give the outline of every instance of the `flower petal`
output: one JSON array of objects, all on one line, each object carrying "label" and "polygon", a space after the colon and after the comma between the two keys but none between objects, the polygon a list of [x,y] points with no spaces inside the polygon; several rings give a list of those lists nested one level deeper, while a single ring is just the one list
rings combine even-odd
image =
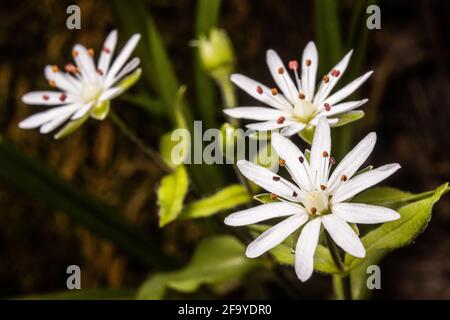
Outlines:
[{"label": "flower petal", "polygon": [[120,87],[113,87],[103,92],[100,96],[98,100],[101,102],[108,100],[110,100],[118,96],[119,95],[123,92],[123,89]]},{"label": "flower petal", "polygon": [[282,94],[278,94],[274,96],[271,94],[271,90],[266,86],[252,79],[240,74],[233,74],[230,78],[232,82],[251,96],[256,99],[274,108],[291,113],[294,111],[290,103],[286,100]]},{"label": "flower petal", "polygon": [[74,95],[62,92],[48,91],[35,91],[33,92],[29,92],[22,96],[22,102],[29,105],[63,105],[75,102],[74,101]]},{"label": "flower petal", "polygon": [[328,176],[328,171],[330,155],[331,146],[330,125],[325,117],[321,117],[318,121],[313,140],[311,148],[311,152],[310,161],[311,170],[310,175],[316,188],[319,188],[321,184],[326,184]]},{"label": "flower petal", "polygon": [[[327,76],[329,80],[329,82],[321,81],[321,85],[314,99],[314,104],[320,106],[322,103],[328,96],[339,80],[343,75],[347,67],[352,54],[354,50],[350,50],[344,57],[341,61],[340,61],[328,72]],[[337,77],[334,73],[338,72]]]},{"label": "flower petal", "polygon": [[128,62],[111,82],[108,86],[112,85],[134,70],[138,67],[140,63],[140,59],[136,57],[129,62]]},{"label": "flower petal", "polygon": [[336,203],[345,201],[362,191],[376,184],[385,179],[397,171],[400,167],[400,165],[396,163],[388,164],[380,167],[358,175],[347,181],[341,183],[334,194],[332,198],[332,202]]},{"label": "flower petal", "polygon": [[370,71],[354,80],[341,89],[330,96],[323,101],[323,104],[328,103],[329,105],[333,105],[341,101],[350,95],[356,90],[372,75],[373,71]]},{"label": "flower petal", "polygon": [[333,214],[328,214],[321,218],[323,224],[325,228],[332,238],[335,243],[345,251],[350,254],[356,257],[363,258],[365,255],[365,250],[363,245],[361,241],[357,235],[351,227],[347,223],[337,216]]},{"label": "flower petal", "polygon": [[287,120],[282,123],[278,123],[277,121],[269,121],[254,123],[245,125],[249,129],[250,129],[258,131],[268,131],[285,127],[294,123],[293,121],[289,121]]},{"label": "flower petal", "polygon": [[304,91],[305,97],[308,101],[312,101],[313,99],[315,88],[316,77],[318,66],[318,62],[319,58],[317,49],[314,42],[310,41],[306,46],[303,52],[302,59],[302,71],[301,80],[302,88]]},{"label": "flower petal", "polygon": [[51,65],[47,65],[44,70],[44,74],[46,78],[50,83],[54,83],[54,87],[55,86],[61,90],[72,93],[76,96],[81,88],[81,84],[79,80],[74,78],[68,74],[66,74],[60,71],[56,71]]},{"label": "flower petal", "polygon": [[313,273],[314,267],[314,256],[317,246],[319,238],[321,226],[321,219],[314,219],[306,224],[303,228],[300,235],[296,245],[295,256],[295,270],[297,275],[299,279],[303,282],[309,279]]},{"label": "flower petal", "polygon": [[273,132],[271,141],[273,147],[279,156],[286,161],[286,167],[294,180],[301,188],[303,190],[311,190],[313,187],[312,182],[309,176],[310,168],[305,156],[293,142],[286,138],[276,132]]},{"label": "flower petal", "polygon": [[355,146],[344,158],[337,166],[333,172],[327,184],[328,190],[332,195],[336,189],[340,185],[341,179],[344,174],[349,180],[354,174],[367,159],[372,152],[376,142],[377,137],[375,132],[370,133]]},{"label": "flower petal", "polygon": [[298,133],[303,130],[306,126],[305,124],[296,122],[282,129],[280,132],[283,136],[288,137],[289,137]]},{"label": "flower petal", "polygon": [[71,115],[81,106],[78,104],[75,104],[67,106],[65,112],[60,114],[51,120],[40,127],[40,133],[45,134],[50,132],[54,130],[61,125],[71,117]]},{"label": "flower petal", "polygon": [[265,120],[276,120],[280,117],[290,118],[291,115],[289,113],[271,108],[261,107],[239,107],[235,108],[231,108],[223,110],[225,114],[231,117],[239,119],[247,119],[264,121]]},{"label": "flower petal", "polygon": [[73,56],[78,68],[80,71],[83,78],[89,81],[94,82],[98,81],[100,76],[97,72],[93,59],[84,46],[79,44],[76,44],[73,49]]},{"label": "flower petal", "polygon": [[294,104],[298,99],[298,91],[284,64],[277,53],[271,49],[266,52],[266,61],[272,76],[275,81],[277,85],[290,102]]},{"label": "flower petal", "polygon": [[105,86],[109,86],[113,84],[113,81],[119,71],[126,62],[137,45],[140,39],[140,34],[134,34],[128,41],[123,48],[113,63],[110,69],[105,78]]},{"label": "flower petal", "polygon": [[308,214],[296,214],[286,219],[272,227],[263,233],[257,238],[249,244],[245,253],[247,257],[251,258],[255,258],[270,250],[279,244],[291,234],[308,220]]},{"label": "flower petal", "polygon": [[233,213],[226,217],[224,223],[230,226],[242,226],[256,223],[270,219],[280,217],[287,216],[300,213],[306,213],[304,208],[296,204],[288,202],[275,202],[271,203],[265,204],[259,206],[244,210]]},{"label": "flower petal", "polygon": [[79,119],[83,117],[91,110],[93,106],[93,102],[89,102],[81,106],[81,109],[80,107],[71,118],[71,120],[75,120]]},{"label": "flower petal", "polygon": [[112,59],[117,42],[118,35],[117,30],[112,30],[109,34],[105,40],[101,51],[98,63],[98,69],[102,71],[103,73],[103,77],[106,77],[107,74],[109,69],[110,63]]},{"label": "flower petal", "polygon": [[332,206],[332,212],[343,220],[350,223],[369,224],[382,223],[384,222],[396,220],[400,218],[400,216],[397,212],[392,209],[378,206],[364,204],[354,203],[338,203]]},{"label": "flower petal", "polygon": [[368,99],[362,99],[364,100],[356,101],[351,101],[342,103],[332,106],[331,105],[330,111],[323,110],[321,111],[321,115],[327,116],[327,117],[347,112],[359,107],[363,105],[368,102]]},{"label": "flower petal", "polygon": [[19,123],[18,126],[23,129],[30,129],[38,127],[50,121],[55,118],[72,111],[73,109],[73,105],[66,106],[62,106],[50,109],[43,112],[37,113],[28,117]]},{"label": "flower petal", "polygon": [[[300,189],[296,186],[285,179],[279,176],[270,170],[254,164],[246,160],[239,160],[237,163],[238,168],[245,177],[250,180],[262,187],[262,188],[279,196],[293,201],[299,201],[300,197]],[[275,181],[273,177],[277,177]]]}]

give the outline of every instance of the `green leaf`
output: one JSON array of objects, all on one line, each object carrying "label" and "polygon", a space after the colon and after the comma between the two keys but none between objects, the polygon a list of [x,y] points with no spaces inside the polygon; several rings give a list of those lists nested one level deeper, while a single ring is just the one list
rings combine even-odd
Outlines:
[{"label": "green leaf", "polygon": [[351,111],[338,116],[337,115],[338,121],[336,124],[332,125],[334,128],[343,126],[355,121],[356,121],[364,117],[364,111],[360,110],[353,110],[355,111]]},{"label": "green leaf", "polygon": [[227,187],[209,197],[196,201],[190,203],[186,205],[179,218],[182,219],[189,219],[207,217],[211,216],[225,210],[231,209],[249,202],[251,199],[246,190],[242,185],[236,184]]},{"label": "green leaf", "polygon": [[152,276],[140,287],[138,295],[138,299],[162,299],[168,288],[185,293],[190,293],[196,291],[201,285],[206,284],[216,287],[219,285],[233,285],[246,274],[253,269],[261,265],[261,260],[246,258],[244,253],[245,249],[243,245],[236,239],[230,236],[216,236],[202,241],[197,248],[191,260],[187,266],[177,271],[168,273],[160,273]]},{"label": "green leaf", "polygon": [[[374,251],[382,249],[392,250],[401,247],[405,246],[412,242],[426,227],[431,217],[432,210],[433,206],[447,190],[448,182],[437,188],[432,196],[413,202],[402,207],[398,211],[401,218],[394,221],[385,223],[379,227],[369,232],[361,239],[366,250],[366,256],[371,256]],[[345,262],[349,269],[352,269],[364,261],[364,259],[356,258],[346,253]]]},{"label": "green leaf", "polygon": [[307,126],[305,129],[299,132],[299,136],[306,142],[311,145],[313,140],[315,129],[315,127],[313,126]]},{"label": "green leaf", "polygon": [[172,141],[172,137],[173,131],[162,136],[160,143],[160,154],[164,161],[169,167],[174,168],[177,166],[182,164],[189,154],[190,150],[190,136],[186,135],[179,138],[182,140],[178,141],[179,140]]},{"label": "green leaf", "polygon": [[170,174],[163,177],[157,191],[158,203],[160,207],[159,212],[160,224],[159,222],[160,228],[177,218],[183,208],[183,202],[188,190],[188,178],[186,170],[184,166],[180,165]]},{"label": "green leaf", "polygon": [[[163,254],[159,246],[152,238],[123,219],[119,213],[79,190],[47,169],[36,160],[32,159],[25,155],[13,145],[0,136],[0,177],[6,182],[23,192],[55,209],[61,210],[70,218],[88,229],[94,234],[107,239],[147,266],[158,269],[167,269],[174,265],[173,261]],[[49,214],[54,213],[49,209]]]},{"label": "green leaf", "polygon": [[72,121],[69,122],[61,129],[54,135],[54,139],[58,140],[66,137],[71,134],[79,128],[88,119],[90,115],[86,114],[85,116],[79,119]]}]

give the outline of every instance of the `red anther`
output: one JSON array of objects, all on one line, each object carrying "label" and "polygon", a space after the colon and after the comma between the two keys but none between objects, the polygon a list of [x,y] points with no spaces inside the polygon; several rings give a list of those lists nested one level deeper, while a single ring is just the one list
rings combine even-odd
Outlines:
[{"label": "red anther", "polygon": [[257,93],[259,94],[263,94],[263,90],[261,86],[257,86],[256,89]]},{"label": "red anther", "polygon": [[111,51],[109,48],[105,47],[103,47],[102,51],[105,53],[109,54]]},{"label": "red anther", "polygon": [[326,190],[327,187],[324,185],[320,185],[320,189],[322,190]]},{"label": "red anther", "polygon": [[336,162],[335,158],[331,156],[329,160],[329,161],[333,166]]},{"label": "red anther", "polygon": [[286,162],[284,159],[279,159],[279,165],[282,167],[284,167]]},{"label": "red anther", "polygon": [[331,110],[331,106],[328,104],[330,103],[326,103],[324,104],[324,108],[326,111],[330,111]]},{"label": "red anther", "polygon": [[102,76],[104,74],[102,70],[101,69],[97,69],[97,73]]},{"label": "red anther", "polygon": [[90,48],[87,50],[89,56],[93,57],[94,55],[94,49]]},{"label": "red anther", "polygon": [[342,175],[340,180],[344,182],[348,180],[347,176],[346,175]]},{"label": "red anther", "polygon": [[278,197],[276,194],[272,193],[270,195],[271,200],[276,200]]},{"label": "red anther", "polygon": [[297,197],[297,194],[294,190],[292,196],[295,197]]},{"label": "red anther", "polygon": [[330,80],[328,75],[326,75],[323,77],[323,81],[326,83],[330,82],[328,81]]},{"label": "red anther", "polygon": [[305,65],[309,67],[310,66],[312,62],[311,59],[306,59],[305,61]]},{"label": "red anther", "polygon": [[293,60],[289,61],[289,69],[293,70],[297,70],[298,68],[298,61],[296,60]]},{"label": "red anther", "polygon": [[278,125],[279,124],[283,124],[286,119],[284,116],[280,116],[277,120]]},{"label": "red anther", "polygon": [[277,88],[271,88],[271,92],[273,96],[274,94],[274,96],[278,94],[278,92]]},{"label": "red anther", "polygon": [[78,55],[78,51],[77,50],[73,50],[72,53],[72,55],[75,59]]},{"label": "red anther", "polygon": [[77,67],[73,64],[71,63],[67,63],[69,64],[66,64],[64,68],[66,72],[73,73],[79,72],[78,71]]},{"label": "red anther", "polygon": [[340,71],[336,69],[334,69],[331,71],[331,75],[335,77],[338,77],[340,75]]},{"label": "red anther", "polygon": [[56,82],[53,80],[49,80],[49,85],[52,87],[56,87]]},{"label": "red anther", "polygon": [[279,67],[278,69],[278,73],[281,74],[282,74],[286,71],[285,70],[283,67]]},{"label": "red anther", "polygon": [[49,100],[49,96],[48,95],[44,95],[42,96],[43,100],[48,101]]},{"label": "red anther", "polygon": [[51,68],[51,70],[55,73],[59,71],[59,70],[58,66],[54,65],[52,65]]},{"label": "red anther", "polygon": [[306,99],[305,98],[305,94],[303,93],[299,93],[299,98],[302,100]]},{"label": "red anther", "polygon": [[301,164],[302,163],[304,162],[304,158],[301,156],[298,158]]},{"label": "red anther", "polygon": [[62,93],[61,94],[59,97],[59,99],[62,103],[63,102],[66,100],[67,96],[66,94]]},{"label": "red anther", "polygon": [[280,179],[280,177],[278,176],[273,176],[272,180],[273,179],[275,181],[279,181]]},{"label": "red anther", "polygon": [[315,207],[314,207],[310,208],[311,215],[312,214],[316,214],[317,210]]},{"label": "red anther", "polygon": [[329,153],[326,151],[323,151],[322,155],[325,159],[326,158],[329,156]]}]

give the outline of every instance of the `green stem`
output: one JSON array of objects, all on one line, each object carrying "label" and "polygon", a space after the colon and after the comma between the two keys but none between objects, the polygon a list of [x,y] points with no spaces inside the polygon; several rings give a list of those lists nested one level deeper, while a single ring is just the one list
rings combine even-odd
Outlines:
[{"label": "green stem", "polygon": [[119,117],[115,112],[111,110],[109,114],[109,117],[112,121],[119,129],[126,136],[142,150],[164,173],[170,173],[172,170],[163,160],[158,152],[154,150],[149,146],[130,129]]},{"label": "green stem", "polygon": [[[340,300],[350,300],[351,298],[349,279],[347,275],[333,275],[332,282],[333,280],[333,286],[335,297]],[[329,251],[336,266],[342,274],[345,274],[347,271],[346,267],[339,252],[339,250],[329,234],[325,230],[325,237]]]}]

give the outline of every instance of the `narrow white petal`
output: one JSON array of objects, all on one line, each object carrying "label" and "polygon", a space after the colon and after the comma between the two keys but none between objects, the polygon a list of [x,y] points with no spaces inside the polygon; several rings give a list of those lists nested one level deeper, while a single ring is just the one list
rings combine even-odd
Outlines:
[{"label": "narrow white petal", "polygon": [[278,123],[277,121],[270,121],[254,123],[246,125],[247,128],[250,129],[258,131],[268,131],[285,127],[294,123],[295,122],[287,120],[282,123]]},{"label": "narrow white petal", "polygon": [[[274,97],[271,93],[271,90],[266,86],[252,79],[240,74],[233,74],[230,78],[232,82],[251,96],[256,99],[268,105],[277,109],[292,113],[293,109],[290,103],[286,100],[282,94],[278,94]],[[261,89],[261,91],[258,90]]]},{"label": "narrow white petal", "polygon": [[318,121],[313,140],[311,150],[310,162],[311,170],[311,174],[315,187],[319,188],[321,184],[326,184],[328,176],[328,167],[329,163],[331,146],[330,125],[325,117],[321,117]]},{"label": "narrow white petal", "polygon": [[77,66],[81,73],[82,77],[89,81],[93,82],[98,81],[100,76],[97,72],[93,59],[89,54],[86,48],[82,45],[76,44],[73,49],[74,55],[74,59],[77,65]]},{"label": "narrow white petal", "polygon": [[[266,61],[272,76],[278,86],[291,103],[295,103],[298,99],[298,91],[284,64],[277,53],[271,49],[267,51],[266,57]],[[282,70],[282,72],[278,71]]]},{"label": "narrow white petal", "polygon": [[[299,201],[300,197],[300,189],[296,186],[268,169],[256,165],[248,161],[244,160],[239,160],[237,163],[238,168],[245,177],[250,180],[262,187],[262,188],[279,196],[293,201]],[[273,177],[277,177],[275,181]]]},{"label": "narrow white petal", "polygon": [[81,118],[85,116],[92,108],[94,103],[90,102],[83,105],[75,112],[71,118],[72,120],[76,120]]},{"label": "narrow white petal", "polygon": [[136,57],[129,62],[125,66],[110,83],[106,84],[109,86],[113,85],[115,83],[119,80],[123,78],[124,76],[128,74],[134,70],[138,67],[140,63],[140,59]]},{"label": "narrow white petal", "polygon": [[73,104],[66,107],[67,108],[64,113],[61,114],[51,120],[40,127],[40,133],[45,134],[50,132],[54,130],[61,125],[70,118],[73,113],[81,106],[77,104]]},{"label": "narrow white petal", "polygon": [[[314,104],[319,105],[319,107],[322,103],[328,96],[339,80],[343,75],[347,67],[352,54],[354,50],[350,50],[344,57],[341,61],[336,64],[327,74],[329,80],[326,84],[323,80],[317,94],[314,99]],[[339,75],[337,77],[333,75],[333,72],[339,72]]]},{"label": "narrow white petal", "polygon": [[33,92],[29,92],[22,96],[22,102],[29,105],[62,105],[72,103],[74,102],[74,96],[68,93],[51,91],[35,91]]},{"label": "narrow white petal", "polygon": [[105,91],[101,94],[99,98],[99,102],[104,102],[102,101],[110,100],[116,97],[122,93],[123,91],[123,89],[119,87],[114,87]]},{"label": "narrow white petal", "polygon": [[[318,62],[319,58],[317,49],[314,42],[310,41],[306,46],[303,53],[302,58],[302,67],[301,65],[302,73],[301,78],[302,88],[304,91],[305,97],[308,101],[312,101],[313,99],[315,88],[316,77],[318,66]],[[309,64],[309,66],[306,65]]]},{"label": "narrow white petal", "polygon": [[[324,117],[324,115],[319,114],[308,123],[314,126],[317,126],[318,123],[320,118]],[[326,118],[326,121],[327,119],[329,125],[331,126],[337,123],[338,123],[339,119],[335,118]]]},{"label": "narrow white petal", "polygon": [[308,214],[296,214],[286,219],[272,227],[263,233],[257,238],[249,244],[245,253],[247,257],[251,258],[255,258],[270,250],[279,244],[284,240],[291,234],[308,220]]},{"label": "narrow white petal", "polygon": [[68,106],[63,106],[50,109],[33,115],[27,118],[20,122],[18,126],[23,129],[29,129],[38,127],[44,124],[61,115],[66,113],[70,110],[72,110],[72,106]]},{"label": "narrow white petal", "polygon": [[294,123],[284,128],[280,131],[281,134],[286,137],[289,137],[298,133],[303,130],[306,126],[305,124],[297,122]]},{"label": "narrow white petal", "polygon": [[342,103],[332,106],[331,107],[330,111],[325,111],[327,110],[322,109],[321,114],[328,117],[331,116],[347,112],[357,108],[363,105],[368,102],[368,99],[362,99],[364,100],[356,101],[351,101]]},{"label": "narrow white petal", "polygon": [[232,108],[223,110],[225,114],[231,117],[239,119],[247,119],[263,121],[268,120],[276,120],[280,117],[290,118],[291,115],[289,113],[279,110],[271,108],[261,107],[238,107],[236,108]]},{"label": "narrow white petal", "polygon": [[112,30],[109,34],[105,40],[101,51],[100,56],[98,63],[98,69],[99,69],[103,72],[104,78],[108,72],[109,68],[114,52],[117,42],[117,30]]},{"label": "narrow white petal", "polygon": [[76,79],[71,76],[60,71],[54,71],[53,67],[48,65],[44,70],[44,74],[46,78],[49,82],[54,82],[55,86],[61,90],[77,95],[80,91],[81,87],[80,81]]},{"label": "narrow white petal", "polygon": [[341,178],[344,174],[349,180],[360,167],[367,159],[372,152],[376,142],[377,137],[375,132],[370,133],[355,146],[344,158],[337,166],[333,172],[328,182],[328,189],[330,193],[334,193],[334,192],[341,182]]},{"label": "narrow white petal", "polygon": [[119,71],[126,62],[137,45],[140,39],[140,34],[134,34],[128,41],[122,50],[113,63],[105,79],[105,85],[107,86],[111,85],[113,80]]},{"label": "narrow white petal", "polygon": [[342,202],[349,199],[360,192],[376,184],[385,179],[397,171],[400,167],[400,165],[396,163],[388,164],[380,167],[358,175],[347,181],[340,184],[333,196],[332,201],[334,203]]},{"label": "narrow white petal", "polygon": [[233,213],[226,217],[224,223],[230,226],[242,226],[261,222],[269,219],[297,214],[302,213],[307,214],[304,208],[296,204],[288,202],[274,202],[272,203],[264,204],[256,207],[240,211]]},{"label": "narrow white petal", "polygon": [[332,238],[335,243],[345,251],[350,254],[356,257],[363,258],[365,255],[365,250],[363,245],[357,234],[355,232],[347,223],[337,216],[333,214],[329,214],[322,217],[322,222],[325,228]]},{"label": "narrow white petal", "polygon": [[273,147],[279,156],[286,161],[286,166],[289,172],[296,183],[304,190],[311,190],[313,187],[312,182],[309,176],[310,168],[305,156],[294,143],[290,140],[275,132],[273,132],[271,141]]},{"label": "narrow white petal", "polygon": [[400,216],[397,212],[392,209],[378,206],[364,204],[354,203],[338,203],[332,206],[332,212],[343,220],[350,223],[369,224],[382,223],[384,222],[396,220],[400,218]]},{"label": "narrow white petal", "polygon": [[303,228],[300,235],[296,245],[295,256],[295,270],[298,277],[303,283],[310,278],[313,272],[314,268],[314,256],[317,246],[320,233],[321,225],[321,219],[314,219],[306,224]]},{"label": "narrow white petal", "polygon": [[323,101],[323,104],[328,103],[329,105],[333,105],[336,104],[344,99],[350,95],[356,90],[372,75],[373,71],[370,71],[354,80],[338,91],[333,94],[329,97]]}]

